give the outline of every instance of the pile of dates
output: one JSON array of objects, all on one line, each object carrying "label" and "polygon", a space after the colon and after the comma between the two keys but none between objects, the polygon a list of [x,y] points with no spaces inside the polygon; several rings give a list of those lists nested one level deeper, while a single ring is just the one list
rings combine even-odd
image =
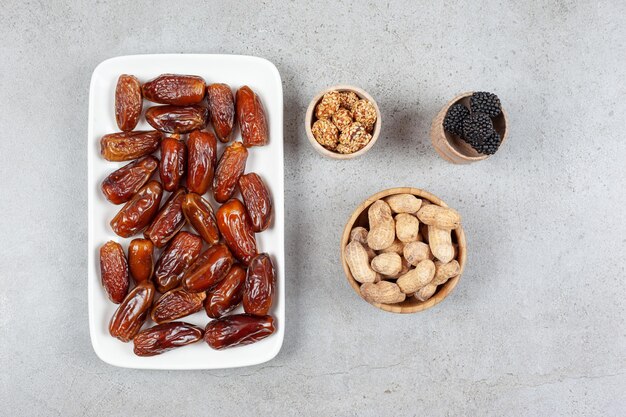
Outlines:
[{"label": "pile of dates", "polygon": [[[268,126],[263,106],[258,96],[247,86],[239,88],[234,96],[227,84],[207,84],[200,76],[165,74],[143,84],[133,75],[120,75],[115,92],[115,116],[120,132],[101,137],[101,156],[109,161],[133,161],[106,176],[100,189],[108,201],[122,207],[110,222],[111,229],[122,239],[144,234],[129,241],[127,256],[119,242],[109,241],[99,249],[102,284],[110,300],[119,305],[109,323],[109,334],[123,342],[133,341],[135,354],[142,356],[156,355],[203,339],[211,348],[218,349],[253,343],[269,336],[275,331],[274,320],[269,313],[274,300],[275,271],[271,258],[265,253],[259,253],[255,235],[269,228],[272,218],[272,204],[268,188],[257,173],[244,173],[250,147],[267,145]],[[178,320],[203,309],[211,320],[204,328]],[[156,130],[134,131],[142,114],[143,99],[160,104],[145,110],[146,122]],[[237,122],[243,139],[230,143]],[[242,303],[245,314],[226,315]],[[209,194],[220,205],[215,212],[207,198]],[[225,143],[225,149],[218,159],[217,142]],[[150,320],[156,325],[140,330]],[[207,130],[210,122],[214,132]]]}]

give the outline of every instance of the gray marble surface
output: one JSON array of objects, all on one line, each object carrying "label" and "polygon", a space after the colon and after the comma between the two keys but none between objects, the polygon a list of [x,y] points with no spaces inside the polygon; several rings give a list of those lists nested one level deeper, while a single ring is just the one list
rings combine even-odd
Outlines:
[{"label": "gray marble surface", "polygon": [[[41,2],[1,0],[0,58],[0,214],[0,397],[2,416],[277,415],[375,416],[392,415],[620,416],[626,413],[626,311],[625,306],[626,204],[625,75],[626,3],[620,1],[488,2],[298,2],[294,1],[234,2]],[[275,62],[284,82],[285,120],[287,324],[283,349],[272,362],[249,368],[214,371],[168,372],[117,369],[99,361],[91,348],[87,318],[87,143],[88,85],[95,65],[112,56],[164,52],[256,54]],[[359,299],[343,278],[338,251],[340,232],[352,209],[369,194],[394,186],[414,186],[434,192],[463,214],[469,247],[468,267],[455,292],[439,306],[421,314],[402,316],[380,312]],[[378,100],[383,116],[382,135],[375,147],[361,159],[345,162],[323,159],[308,145],[303,126],[305,108],[315,92],[339,82],[362,86]],[[448,164],[436,155],[427,139],[431,119],[448,99],[466,89],[498,92],[510,116],[511,135],[496,157],[467,167]]]}]

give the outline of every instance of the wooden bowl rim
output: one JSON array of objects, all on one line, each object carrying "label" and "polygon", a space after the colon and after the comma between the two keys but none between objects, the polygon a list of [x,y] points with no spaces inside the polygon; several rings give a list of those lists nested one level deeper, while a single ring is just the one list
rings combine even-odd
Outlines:
[{"label": "wooden bowl rim", "polygon": [[357,294],[364,300],[370,304],[384,311],[405,314],[420,312],[432,307],[438,304],[448,296],[456,286],[464,271],[467,257],[467,247],[464,230],[462,226],[453,230],[456,235],[458,247],[458,253],[457,260],[460,265],[460,274],[440,286],[437,291],[432,297],[422,303],[415,298],[415,304],[408,306],[402,306],[395,304],[391,304],[371,303],[363,298],[360,291],[360,284],[353,277],[346,262],[344,254],[345,247],[348,243],[350,233],[356,220],[370,205],[376,201],[391,195],[408,193],[428,200],[432,203],[439,205],[443,207],[449,207],[446,203],[436,196],[424,190],[410,187],[397,187],[381,191],[369,197],[360,204],[353,212],[351,216],[345,225],[341,239],[341,260],[343,268],[347,281]]},{"label": "wooden bowl rim", "polygon": [[[442,121],[451,106],[472,95],[475,91],[470,91],[459,94],[451,100],[444,106],[433,120],[431,128],[431,140],[435,149],[440,156],[449,162],[456,163],[440,151],[435,143],[434,136],[441,136],[444,140],[442,142],[448,151],[461,160],[468,162],[474,162],[486,159],[492,155],[486,155],[472,156],[461,153],[453,146],[452,146],[440,120]],[[501,110],[504,121],[504,133],[502,137],[500,145],[504,143],[508,136],[508,115],[504,108],[501,105]]]},{"label": "wooden bowl rim", "polygon": [[[323,90],[316,95],[311,101],[307,109],[305,116],[305,130],[310,143],[317,152],[324,156],[332,159],[345,160],[354,158],[364,154],[374,145],[380,135],[381,125],[381,114],[377,103],[369,93],[359,87],[341,84]],[[313,121],[313,116],[315,107],[324,95],[331,91],[354,91],[360,98],[364,98],[371,102],[374,106],[376,111],[377,117],[372,134],[372,138],[366,146],[358,151],[351,154],[341,154],[327,149],[318,143],[312,133],[311,129]]]}]

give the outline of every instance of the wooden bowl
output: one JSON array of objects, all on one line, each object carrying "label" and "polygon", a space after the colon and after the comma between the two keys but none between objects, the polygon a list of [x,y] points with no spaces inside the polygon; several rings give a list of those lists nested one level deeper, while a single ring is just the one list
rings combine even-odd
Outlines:
[{"label": "wooden bowl", "polygon": [[[360,291],[360,283],[354,279],[347,264],[344,254],[344,250],[349,241],[350,233],[353,228],[359,226],[368,227],[367,208],[376,201],[395,194],[412,194],[419,198],[428,200],[432,203],[444,207],[449,207],[441,199],[430,193],[417,188],[402,187],[384,190],[373,195],[359,205],[346,223],[341,240],[341,260],[347,280],[356,293],[363,298]],[[395,313],[413,313],[425,310],[439,303],[449,295],[457,284],[464,270],[467,254],[467,247],[463,227],[453,230],[452,237],[453,243],[458,244],[458,254],[456,258],[460,265],[461,270],[458,276],[450,279],[439,287],[433,296],[424,302],[418,300],[412,296],[400,303],[392,304],[369,303],[382,310]]]},{"label": "wooden bowl", "polygon": [[[443,127],[443,121],[450,107],[459,102],[465,104],[469,109],[469,99],[474,92],[467,92],[457,96],[446,104],[432,121],[430,134],[432,145],[440,156],[447,161],[456,164],[467,164],[478,161],[484,160],[490,156],[481,154],[476,151],[468,144],[456,135],[446,132]],[[508,123],[507,115],[503,107],[501,113],[497,118],[492,118],[495,129],[501,137],[501,146],[507,138],[508,131],[507,127]]]},{"label": "wooden bowl", "polygon": [[[317,152],[326,157],[342,160],[351,159],[364,154],[372,147],[379,137],[381,128],[381,116],[379,108],[375,100],[366,92],[358,87],[347,85],[338,85],[326,89],[317,94],[309,104],[305,117],[305,125],[306,133],[310,143]],[[329,150],[319,144],[313,135],[311,129],[315,119],[314,114],[315,108],[325,94],[332,91],[353,91],[360,99],[366,99],[374,105],[377,117],[372,134],[372,138],[366,146],[358,151],[351,154],[343,154]]]}]

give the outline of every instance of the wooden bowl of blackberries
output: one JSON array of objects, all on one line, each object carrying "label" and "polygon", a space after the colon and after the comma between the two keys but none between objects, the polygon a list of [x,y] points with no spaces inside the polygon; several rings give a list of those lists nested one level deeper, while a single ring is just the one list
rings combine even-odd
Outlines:
[{"label": "wooden bowl of blackberries", "polygon": [[441,157],[449,162],[457,164],[467,164],[485,159],[497,152],[507,137],[507,116],[497,95],[487,92],[467,92],[459,95],[446,104],[433,120],[431,128],[431,140],[434,148]]}]

